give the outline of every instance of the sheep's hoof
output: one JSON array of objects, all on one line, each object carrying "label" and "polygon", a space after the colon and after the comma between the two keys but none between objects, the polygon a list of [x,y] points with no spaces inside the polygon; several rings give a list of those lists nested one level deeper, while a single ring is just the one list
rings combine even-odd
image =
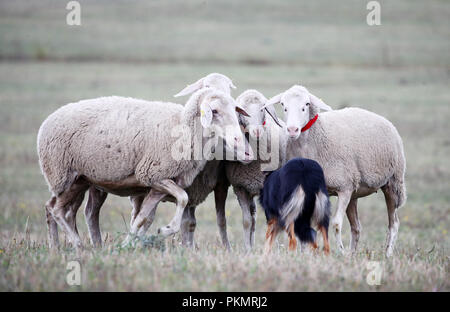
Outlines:
[{"label": "sheep's hoof", "polygon": [[128,244],[130,244],[132,240],[130,235],[127,235],[127,236],[123,242],[121,243],[121,247],[124,248],[128,246],[130,245]]},{"label": "sheep's hoof", "polygon": [[175,233],[175,232],[169,225],[158,229],[158,234],[163,236],[164,237],[170,236],[171,235]]},{"label": "sheep's hoof", "polygon": [[393,253],[393,252],[392,248],[387,248],[386,253],[386,258],[388,258],[392,257]]}]

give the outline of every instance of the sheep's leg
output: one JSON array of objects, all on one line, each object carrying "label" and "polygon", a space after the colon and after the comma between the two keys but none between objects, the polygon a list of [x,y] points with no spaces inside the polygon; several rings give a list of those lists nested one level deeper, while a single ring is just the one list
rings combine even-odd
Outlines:
[{"label": "sheep's leg", "polygon": [[395,204],[395,199],[394,195],[391,190],[387,187],[383,187],[382,190],[384,194],[388,212],[389,225],[387,237],[386,257],[391,257],[393,253],[394,246],[396,241],[399,227],[399,219],[397,211],[397,208]]},{"label": "sheep's leg", "polygon": [[241,208],[243,216],[244,241],[244,245],[247,252],[251,250],[253,246],[252,243],[252,236],[254,236],[254,233],[256,221],[256,207],[254,201],[252,197],[245,189],[241,188],[234,188],[234,190]]},{"label": "sheep's leg", "polygon": [[123,247],[129,244],[133,240],[136,235],[144,235],[145,231],[152,223],[154,219],[156,208],[158,204],[166,195],[166,193],[162,193],[152,188],[149,192],[145,197],[139,210],[130,227],[130,232],[122,243]]},{"label": "sheep's leg", "polygon": [[92,186],[89,189],[88,201],[87,201],[84,212],[87,224],[91,242],[94,247],[102,247],[101,230],[100,232],[99,217],[100,209],[107,197],[107,193],[97,189]]},{"label": "sheep's leg", "polygon": [[267,224],[268,226],[266,233],[266,237],[264,250],[264,254],[266,254],[270,253],[274,241],[279,232],[279,229],[278,222],[275,218],[270,220],[269,220]]},{"label": "sheep's leg", "polygon": [[346,211],[347,216],[350,224],[351,230],[351,238],[350,249],[353,254],[356,253],[357,247],[359,241],[361,228],[360,222],[358,217],[357,206],[357,198],[353,198],[355,199],[351,199]]},{"label": "sheep's leg", "polygon": [[159,229],[158,228],[158,233],[164,236],[168,236],[176,233],[180,230],[182,217],[186,206],[188,202],[188,197],[187,193],[172,180],[166,179],[152,185],[152,187],[164,193],[171,195],[175,198],[177,203],[177,207],[175,215],[168,225]]},{"label": "sheep's leg", "polygon": [[48,231],[48,235],[49,247],[52,248],[59,248],[59,241],[57,224],[51,213],[51,211],[53,208],[56,202],[56,197],[52,196],[50,200],[48,200],[45,206],[46,212],[46,216]]},{"label": "sheep's leg", "polygon": [[196,226],[195,209],[197,208],[194,206],[189,206],[191,207],[186,207],[183,214],[181,227],[182,239],[182,243],[184,246],[191,247],[195,247],[194,240],[194,234]]},{"label": "sheep's leg", "polygon": [[140,195],[138,196],[130,196],[129,198],[131,203],[133,207],[131,214],[130,226],[132,225],[136,217],[140,211],[142,204],[146,196],[147,195]]},{"label": "sheep's leg", "polygon": [[[132,196],[130,196],[130,201],[133,207],[131,214],[130,226],[130,228],[133,223],[136,217],[140,211],[144,200],[146,196],[144,193],[144,195]],[[150,216],[149,220],[152,220],[149,222],[145,222],[141,228],[140,229],[138,235],[142,236],[143,235],[145,234],[152,223],[154,218],[155,211],[153,211],[151,216]]]},{"label": "sheep's leg", "polygon": [[250,209],[250,213],[252,217],[252,222],[250,230],[250,245],[252,249],[254,246],[255,239],[256,223],[256,205],[254,199],[252,199],[252,200],[249,207]]},{"label": "sheep's leg", "polygon": [[221,179],[214,190],[215,201],[216,213],[216,217],[219,230],[220,238],[221,236],[222,243],[227,250],[231,250],[231,246],[227,234],[227,229],[225,211],[225,205],[228,192],[229,182],[225,179]]},{"label": "sheep's leg", "polygon": [[82,248],[82,243],[77,231],[76,222],[76,214],[83,201],[85,191],[90,187],[85,182],[78,180],[73,183],[71,187],[60,195],[56,196],[56,202],[54,206],[51,210],[51,214],[56,222],[62,229],[66,231],[70,241],[76,248]]},{"label": "sheep's leg", "polygon": [[342,242],[342,238],[341,234],[342,228],[343,217],[347,207],[350,201],[352,192],[350,191],[346,191],[348,192],[339,192],[338,195],[338,203],[336,211],[333,217],[331,222],[334,232],[339,251],[344,254],[344,247]]}]

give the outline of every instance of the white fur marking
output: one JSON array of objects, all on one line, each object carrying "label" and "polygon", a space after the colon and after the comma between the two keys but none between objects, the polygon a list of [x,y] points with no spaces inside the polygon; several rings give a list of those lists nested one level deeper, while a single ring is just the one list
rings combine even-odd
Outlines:
[{"label": "white fur marking", "polygon": [[316,194],[316,198],[313,216],[313,225],[318,226],[320,222],[323,218],[324,217],[326,212],[326,208],[328,204],[328,197],[321,191],[320,191]]},{"label": "white fur marking", "polygon": [[292,194],[290,199],[283,207],[280,213],[280,218],[285,222],[286,228],[289,224],[293,223],[302,212],[305,198],[305,194],[303,188],[299,185]]}]

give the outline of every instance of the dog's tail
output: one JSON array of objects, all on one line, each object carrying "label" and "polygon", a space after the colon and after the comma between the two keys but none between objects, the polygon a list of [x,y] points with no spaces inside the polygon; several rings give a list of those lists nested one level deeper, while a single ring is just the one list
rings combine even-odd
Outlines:
[{"label": "dog's tail", "polygon": [[331,213],[331,203],[330,203],[328,195],[326,191],[319,191],[316,196],[315,201],[313,217],[313,221],[316,226],[326,228],[324,229],[328,230],[330,217]]},{"label": "dog's tail", "polygon": [[283,228],[293,223],[298,217],[302,213],[305,202],[305,193],[301,185],[300,185],[292,192],[291,197],[287,202],[282,208],[280,212],[280,216],[279,221],[280,224]]}]

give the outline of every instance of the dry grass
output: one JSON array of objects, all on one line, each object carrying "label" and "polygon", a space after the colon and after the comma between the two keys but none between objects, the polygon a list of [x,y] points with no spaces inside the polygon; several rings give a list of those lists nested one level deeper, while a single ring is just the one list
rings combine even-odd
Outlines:
[{"label": "dry grass", "polygon": [[[19,234],[14,240],[10,241],[0,256],[1,268],[0,290],[46,291],[58,290],[79,291],[225,291],[420,291],[448,291],[450,286],[448,278],[448,259],[441,247],[430,250],[411,250],[407,248],[399,248],[395,257],[389,260],[383,259],[382,249],[364,249],[354,257],[340,256],[334,253],[328,257],[322,253],[314,253],[307,248],[305,252],[289,253],[283,244],[278,244],[278,249],[269,256],[263,256],[260,247],[254,253],[246,254],[240,251],[226,252],[214,241],[205,244],[203,235],[199,237],[200,243],[197,251],[181,248],[176,240],[169,242],[165,251],[149,248],[123,249],[110,239],[102,250],[86,250],[78,254],[74,251],[66,248],[63,252],[49,252],[46,246],[28,238],[21,239]],[[67,263],[75,259],[81,263],[82,273],[81,286],[68,286],[65,280]],[[383,274],[380,286],[369,286],[366,282],[366,277],[369,272],[367,266],[369,260],[382,260]]]}]

